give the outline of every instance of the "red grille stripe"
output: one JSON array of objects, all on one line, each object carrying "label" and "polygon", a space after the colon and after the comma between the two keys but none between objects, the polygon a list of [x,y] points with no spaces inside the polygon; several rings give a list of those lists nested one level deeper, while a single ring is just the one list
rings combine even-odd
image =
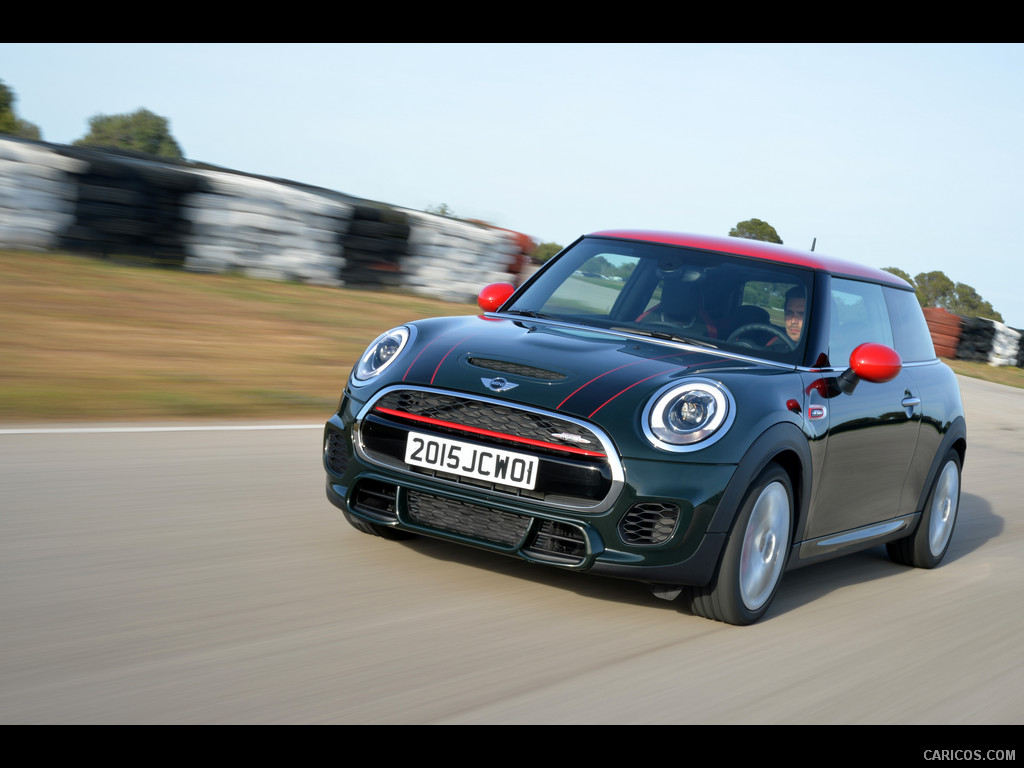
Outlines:
[{"label": "red grille stripe", "polygon": [[592,457],[605,458],[606,454],[602,452],[588,450],[556,443],[552,443],[474,427],[392,409],[375,406],[374,411],[391,416],[398,417],[436,426],[441,426],[479,435],[499,438],[523,444],[552,449],[571,454]]}]

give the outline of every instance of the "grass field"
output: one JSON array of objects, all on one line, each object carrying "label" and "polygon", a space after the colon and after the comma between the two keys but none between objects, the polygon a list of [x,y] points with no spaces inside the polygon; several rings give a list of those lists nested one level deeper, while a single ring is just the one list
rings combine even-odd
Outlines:
[{"label": "grass field", "polygon": [[352,365],[375,335],[404,321],[443,314],[470,314],[478,311],[475,304],[456,304],[403,295],[258,280],[235,275],[212,275],[117,263],[79,256],[0,251],[0,419],[6,422],[226,417],[281,419],[330,417]]},{"label": "grass field", "polygon": [[[274,282],[233,275],[199,274],[67,255],[0,251],[0,422],[162,420],[198,418],[325,419],[332,413],[352,365],[375,335],[402,322],[429,316],[476,313],[476,304],[456,304],[400,294]],[[958,373],[1024,388],[1024,370],[949,360]]]}]

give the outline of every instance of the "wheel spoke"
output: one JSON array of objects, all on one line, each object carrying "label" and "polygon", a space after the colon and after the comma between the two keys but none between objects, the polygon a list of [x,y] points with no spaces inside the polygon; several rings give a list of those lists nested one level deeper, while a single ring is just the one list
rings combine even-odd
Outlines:
[{"label": "wheel spoke", "polygon": [[929,525],[929,547],[932,554],[937,557],[942,553],[947,544],[955,523],[959,496],[959,475],[956,464],[948,461],[943,469],[935,489],[933,496]]},{"label": "wheel spoke", "polygon": [[785,559],[785,549],[788,543],[790,520],[790,505],[789,496],[784,486],[778,482],[773,482],[763,489],[754,506],[745,532],[740,562],[739,586],[742,601],[749,610],[757,610],[769,599],[780,577]]}]

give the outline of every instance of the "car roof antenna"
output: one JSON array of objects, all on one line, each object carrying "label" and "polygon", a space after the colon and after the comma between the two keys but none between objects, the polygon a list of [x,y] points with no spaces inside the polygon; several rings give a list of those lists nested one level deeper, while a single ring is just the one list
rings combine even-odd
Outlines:
[{"label": "car roof antenna", "polygon": [[810,249],[811,253],[812,252],[815,250],[816,241],[816,237],[812,239],[812,245]]}]

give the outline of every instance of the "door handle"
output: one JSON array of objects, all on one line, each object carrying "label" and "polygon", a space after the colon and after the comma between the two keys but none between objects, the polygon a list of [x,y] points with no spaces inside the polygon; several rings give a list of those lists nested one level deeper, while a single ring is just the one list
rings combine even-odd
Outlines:
[{"label": "door handle", "polygon": [[904,408],[908,419],[913,417],[914,408],[920,405],[921,401],[919,397],[908,395],[902,399],[901,404]]}]

